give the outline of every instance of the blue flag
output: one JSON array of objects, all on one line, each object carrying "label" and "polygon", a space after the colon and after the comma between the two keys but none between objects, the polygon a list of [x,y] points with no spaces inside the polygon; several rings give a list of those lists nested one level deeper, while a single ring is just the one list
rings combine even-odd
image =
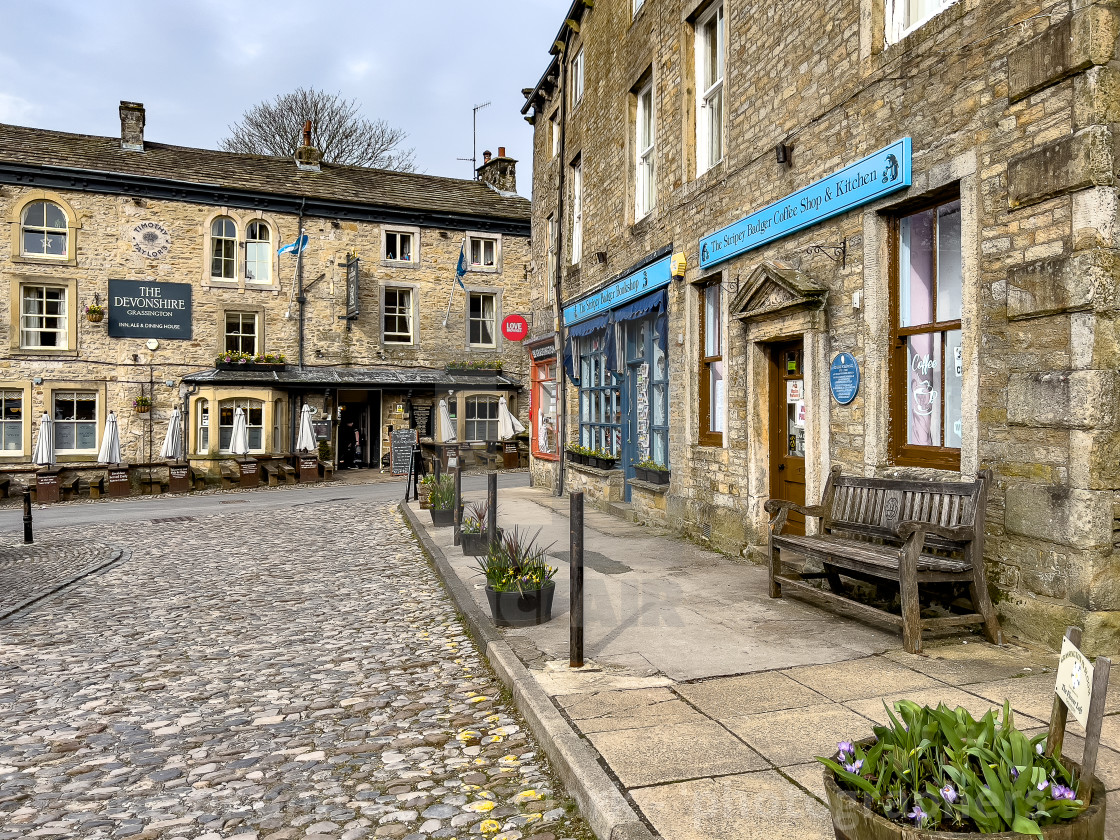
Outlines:
[{"label": "blue flag", "polygon": [[462,279],[468,269],[468,264],[465,252],[466,238],[464,238],[456,269],[456,279],[460,287],[466,292]]},{"label": "blue flag", "polygon": [[298,237],[296,241],[288,245],[283,246],[278,249],[278,255],[289,253],[297,254],[301,252],[306,248],[308,241],[308,236],[305,234],[299,237]]}]

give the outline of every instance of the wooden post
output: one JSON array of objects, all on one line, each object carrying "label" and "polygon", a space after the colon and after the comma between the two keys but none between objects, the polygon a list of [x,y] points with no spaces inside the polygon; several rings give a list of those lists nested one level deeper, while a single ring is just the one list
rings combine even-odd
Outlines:
[{"label": "wooden post", "polygon": [[583,595],[584,573],[583,555],[584,543],[584,495],[581,491],[570,494],[570,550],[569,554],[570,574],[570,667],[579,668],[584,666],[584,622]]},{"label": "wooden post", "polygon": [[33,543],[33,525],[31,501],[31,493],[30,489],[25,489],[23,493],[23,505],[24,543],[29,544]]},{"label": "wooden post", "polygon": [[462,493],[462,483],[461,468],[457,463],[454,469],[453,523],[453,545],[461,545]]},{"label": "wooden post", "polygon": [[487,521],[486,525],[487,533],[487,545],[488,547],[497,541],[497,472],[492,471],[487,474]]},{"label": "wooden post", "polygon": [[[1061,697],[1055,692],[1054,696],[1050,723],[1045,750],[1047,755],[1061,758],[1067,719],[1068,709]],[[1081,628],[1074,626],[1068,626],[1065,636],[1074,645],[1080,647],[1082,632]]]}]

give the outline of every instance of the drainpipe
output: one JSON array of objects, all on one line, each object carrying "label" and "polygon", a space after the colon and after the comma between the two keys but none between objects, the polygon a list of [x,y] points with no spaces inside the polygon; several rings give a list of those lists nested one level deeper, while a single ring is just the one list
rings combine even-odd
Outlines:
[{"label": "drainpipe", "polygon": [[304,366],[305,303],[307,299],[303,288],[302,257],[303,248],[298,247],[304,234],[303,225],[303,217],[306,200],[304,197],[301,201],[298,219],[296,280],[298,289],[297,300],[299,307],[298,330],[298,363],[299,369],[302,373]]},{"label": "drainpipe", "polygon": [[556,263],[553,277],[549,279],[553,284],[554,315],[557,377],[557,431],[556,438],[559,458],[555,493],[556,497],[563,497],[565,488],[565,450],[567,431],[566,371],[563,362],[564,342],[562,316],[563,311],[562,292],[564,225],[565,214],[566,134],[566,119],[568,98],[566,69],[569,38],[561,55],[559,75],[561,95],[559,127],[560,137],[558,158],[559,164],[556,221]]}]

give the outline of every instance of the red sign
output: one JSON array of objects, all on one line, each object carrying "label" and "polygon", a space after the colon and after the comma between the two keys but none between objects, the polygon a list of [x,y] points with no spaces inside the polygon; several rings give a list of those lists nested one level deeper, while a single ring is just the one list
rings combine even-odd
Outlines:
[{"label": "red sign", "polygon": [[514,314],[504,317],[501,325],[502,333],[507,340],[514,342],[519,342],[525,339],[528,333],[528,325],[526,319],[520,315]]}]

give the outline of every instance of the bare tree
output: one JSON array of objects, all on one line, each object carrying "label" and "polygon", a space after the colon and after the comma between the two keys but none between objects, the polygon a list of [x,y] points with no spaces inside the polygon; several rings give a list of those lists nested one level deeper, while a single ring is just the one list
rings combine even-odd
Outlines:
[{"label": "bare tree", "polygon": [[400,147],[408,134],[380,119],[370,120],[361,116],[359,104],[354,100],[311,88],[302,88],[258,104],[245,111],[240,121],[230,127],[230,135],[219,143],[221,149],[232,152],[291,157],[302,142],[302,131],[306,120],[311,119],[314,135],[313,142],[328,162],[414,172],[414,149]]}]

